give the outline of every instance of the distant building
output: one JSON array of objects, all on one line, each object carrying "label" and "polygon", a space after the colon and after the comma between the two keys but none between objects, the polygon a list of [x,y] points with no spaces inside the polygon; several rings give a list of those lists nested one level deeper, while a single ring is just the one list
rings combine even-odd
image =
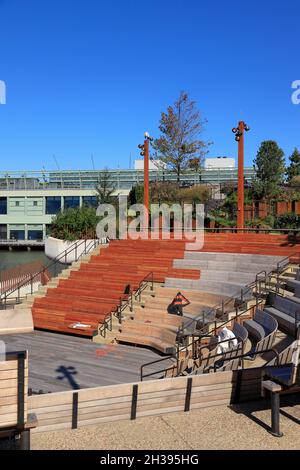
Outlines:
[{"label": "distant building", "polygon": [[225,157],[205,158],[204,168],[207,169],[234,169],[236,166],[235,159],[233,158],[228,157],[224,156]]},{"label": "distant building", "polygon": [[[159,160],[155,160],[157,161],[150,160],[149,163],[149,170],[166,169],[167,167],[167,165],[161,161]],[[142,159],[138,159],[134,161],[134,169],[137,170],[143,170],[144,168],[144,160]]]},{"label": "distant building", "polygon": [[[64,208],[77,207],[84,205],[97,206],[95,187],[103,170],[85,170],[73,171],[5,172],[0,172],[0,239],[23,239],[35,240],[44,238],[47,227],[51,222],[54,215]],[[219,184],[238,181],[237,168],[228,165],[231,159],[224,159],[227,166],[210,167],[197,172],[193,170],[188,170],[181,175],[180,180],[182,186],[189,186],[195,184]],[[119,169],[109,171],[110,180],[115,188],[115,195],[128,195],[132,187],[137,184],[143,184],[143,169]],[[150,182],[161,181],[177,181],[176,174],[164,168],[159,168],[151,166],[149,176]],[[254,174],[254,168],[245,168],[245,181],[250,182]],[[218,158],[209,160],[224,161]]]}]

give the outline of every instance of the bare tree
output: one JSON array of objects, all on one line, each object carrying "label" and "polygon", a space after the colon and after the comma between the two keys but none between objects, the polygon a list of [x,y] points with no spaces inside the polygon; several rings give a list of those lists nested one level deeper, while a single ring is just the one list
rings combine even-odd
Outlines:
[{"label": "bare tree", "polygon": [[110,174],[107,168],[99,175],[98,181],[95,187],[96,192],[97,202],[98,205],[103,204],[110,204],[114,201],[113,192],[114,194],[116,188],[116,184],[111,180],[110,175]]},{"label": "bare tree", "polygon": [[154,151],[154,160],[158,160],[164,164],[170,169],[176,173],[178,183],[182,173],[187,169],[192,167],[194,161],[199,163],[198,168],[200,168],[205,155],[208,151],[209,142],[202,141],[199,137],[202,132],[207,121],[202,119],[200,111],[197,109],[196,102],[190,99],[186,92],[181,92],[179,97],[172,106],[169,106],[166,112],[162,112],[159,127],[161,134],[152,144]]}]

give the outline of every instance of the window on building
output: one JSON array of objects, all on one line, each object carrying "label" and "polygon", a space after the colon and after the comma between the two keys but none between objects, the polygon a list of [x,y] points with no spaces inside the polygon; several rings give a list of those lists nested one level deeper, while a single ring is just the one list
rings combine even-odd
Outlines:
[{"label": "window on building", "polygon": [[72,208],[76,208],[80,206],[80,197],[78,196],[66,196],[64,199],[64,208],[67,209]]},{"label": "window on building", "polygon": [[46,214],[57,214],[61,209],[61,197],[57,196],[49,196],[51,197],[46,197]]},{"label": "window on building", "polygon": [[25,230],[10,230],[10,239],[13,240],[25,240]]},{"label": "window on building", "polygon": [[36,206],[38,205],[37,201],[33,201],[33,206],[37,207]]},{"label": "window on building", "polygon": [[96,208],[97,206],[97,197],[95,196],[83,196],[83,205],[87,207],[92,207]]},{"label": "window on building", "polygon": [[7,198],[5,197],[0,197],[0,214],[2,215],[6,215],[7,213]]},{"label": "window on building", "polygon": [[15,204],[15,206],[19,207],[20,206],[20,202],[18,201],[16,201]]},{"label": "window on building", "polygon": [[28,240],[43,240],[43,231],[41,230],[28,230]]},{"label": "window on building", "polygon": [[6,240],[7,238],[7,225],[3,224],[1,224],[0,227],[0,239],[2,240]]}]

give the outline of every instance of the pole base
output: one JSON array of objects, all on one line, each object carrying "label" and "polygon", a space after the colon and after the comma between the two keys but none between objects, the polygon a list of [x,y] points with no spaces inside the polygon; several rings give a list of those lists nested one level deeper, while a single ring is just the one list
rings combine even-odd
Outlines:
[{"label": "pole base", "polygon": [[283,437],[284,434],[282,432],[276,433],[271,430],[267,431],[274,437],[280,438]]}]

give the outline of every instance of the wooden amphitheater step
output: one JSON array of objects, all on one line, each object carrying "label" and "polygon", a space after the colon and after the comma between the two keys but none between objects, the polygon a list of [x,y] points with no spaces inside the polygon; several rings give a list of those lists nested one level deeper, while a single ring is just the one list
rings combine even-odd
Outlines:
[{"label": "wooden amphitheater step", "polygon": [[[38,328],[49,328],[53,322],[57,322],[56,330],[62,327],[64,332],[66,331],[65,321],[71,313],[74,319],[80,321],[78,302],[82,305],[80,309],[81,315],[85,310],[90,312],[93,308],[97,313],[110,314],[114,305],[115,310],[116,301],[123,297],[124,288],[129,284],[134,291],[139,287],[140,283],[150,272],[154,272],[154,281],[162,283],[168,275],[180,276],[184,278],[191,278],[196,280],[200,278],[200,269],[179,269],[173,267],[174,257],[182,258],[184,255],[185,243],[154,241],[133,241],[129,240],[112,242],[108,249],[84,258],[82,263],[64,273],[52,284],[38,293],[32,307],[34,320],[36,318]],[[100,326],[104,318],[98,317]],[[96,307],[96,302],[102,303],[101,307]],[[77,302],[71,300],[72,295],[76,298]],[[45,316],[43,324],[41,315]],[[44,300],[39,298],[44,295]],[[77,317],[73,315],[74,310]],[[56,297],[56,302],[52,299]]]}]

